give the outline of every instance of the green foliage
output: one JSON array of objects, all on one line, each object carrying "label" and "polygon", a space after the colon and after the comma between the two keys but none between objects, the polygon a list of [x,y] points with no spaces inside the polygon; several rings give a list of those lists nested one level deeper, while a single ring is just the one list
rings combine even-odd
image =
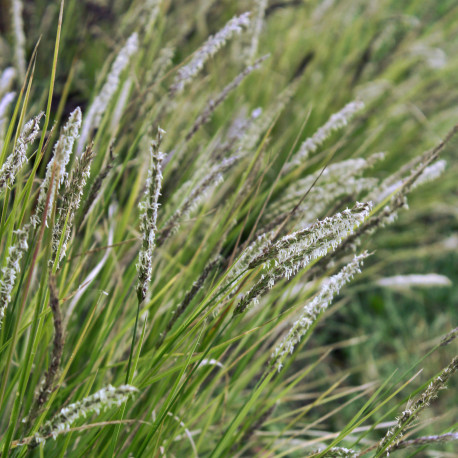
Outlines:
[{"label": "green foliage", "polygon": [[[456,382],[447,371],[449,388],[418,417],[395,429],[395,437],[380,442],[410,400],[420,395],[456,354],[456,339],[441,347],[441,338],[457,325],[458,258],[456,128],[458,117],[458,7],[453,0],[313,1],[109,1],[23,2],[24,31],[16,26],[18,0],[0,3],[0,75],[15,67],[16,79],[0,88],[0,177],[12,164],[19,147],[27,150],[27,160],[0,187],[0,438],[1,456],[355,456],[439,450],[453,453],[456,428]],[[437,273],[449,278],[453,286],[384,288],[377,282],[381,277]],[[44,110],[39,139],[21,137],[24,125]],[[274,353],[289,335],[297,337],[278,370]],[[26,78],[20,79],[21,33],[25,33]],[[64,129],[71,113],[78,114],[81,107],[82,125]],[[348,268],[355,256],[368,251],[366,263]]]}]

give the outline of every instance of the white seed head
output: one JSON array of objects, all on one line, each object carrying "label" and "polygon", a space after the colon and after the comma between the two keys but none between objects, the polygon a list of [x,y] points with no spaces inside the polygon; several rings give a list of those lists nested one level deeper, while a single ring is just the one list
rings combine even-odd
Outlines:
[{"label": "white seed head", "polygon": [[[392,194],[396,193],[397,191],[402,192],[402,187],[406,180],[401,178],[393,183],[389,176],[381,185],[372,192],[368,197],[372,199],[377,203],[380,203]],[[414,189],[421,185],[437,179],[445,170],[447,166],[447,162],[441,159],[426,167],[412,185],[410,189]]]},{"label": "white seed head", "polygon": [[447,65],[447,56],[444,50],[440,48],[436,47],[432,47],[421,43],[416,43],[410,50],[411,55],[416,56],[422,58],[431,69],[436,70],[441,69]]},{"label": "white seed head", "polygon": [[[45,207],[49,190],[50,194],[49,203],[49,208],[52,208],[54,201],[56,191],[67,177],[66,168],[72,152],[75,140],[78,136],[82,120],[81,110],[78,106],[70,115],[54,148],[54,154],[47,166],[45,177],[41,185],[36,209],[35,213],[31,219],[31,223],[35,228],[40,222],[40,218]],[[53,174],[54,172],[54,182],[50,190],[49,188]]]},{"label": "white seed head", "polygon": [[354,229],[360,225],[370,215],[371,203],[357,203],[353,209],[348,209],[329,218],[319,221],[307,228],[285,236],[273,244],[268,242],[261,253],[247,266],[252,269],[262,265],[267,272],[248,292],[240,301],[235,309],[234,314],[242,313],[253,304],[253,299],[261,296],[268,292],[277,282],[283,278],[289,279],[297,274],[297,272],[307,266],[310,262],[326,255],[328,251],[336,248],[344,238],[353,233]]},{"label": "white seed head", "polygon": [[272,355],[272,361],[276,366],[278,370],[281,370],[285,357],[289,354],[293,352],[295,347],[310,328],[322,312],[327,309],[335,296],[340,292],[341,288],[353,278],[357,274],[361,272],[360,268],[364,259],[368,257],[368,253],[365,252],[357,256],[337,274],[324,280],[317,295],[306,304],[303,310],[287,334],[276,347]]},{"label": "white seed head", "polygon": [[400,416],[396,418],[397,422],[393,427],[388,430],[386,434],[380,442],[377,451],[378,452],[384,449],[387,455],[396,448],[399,443],[402,436],[403,432],[418,415],[421,411],[430,405],[431,401],[437,398],[439,392],[444,389],[449,378],[455,373],[458,368],[458,357],[455,357],[447,367],[441,371],[441,373],[432,380],[427,387],[416,400],[409,400],[406,410],[403,411]]},{"label": "white seed head", "polygon": [[247,12],[241,15],[233,17],[220,31],[213,36],[210,36],[204,44],[194,54],[190,62],[179,70],[171,87],[171,93],[178,93],[182,91],[202,69],[207,60],[216,54],[226,43],[230,39],[235,35],[239,34],[249,25],[250,21],[249,17],[250,13]]},{"label": "white seed head", "polygon": [[223,180],[223,174],[239,160],[239,156],[232,156],[232,157],[224,159],[219,163],[210,168],[209,173],[204,176],[190,192],[188,196],[171,217],[166,222],[159,241],[162,244],[171,235],[175,233],[179,229],[181,221],[189,216],[198,209],[201,203]]},{"label": "white seed head", "polygon": [[77,154],[81,155],[92,131],[99,126],[107,107],[114,96],[119,86],[121,74],[128,65],[132,56],[138,51],[138,33],[133,33],[129,38],[124,46],[120,51],[112,65],[106,81],[100,92],[95,98],[91,105],[87,114],[86,114],[77,148]]},{"label": "white seed head", "polygon": [[344,106],[339,112],[333,114],[324,125],[319,128],[312,137],[307,138],[301,145],[293,160],[284,166],[284,171],[287,172],[307,159],[311,153],[315,152],[333,132],[338,130],[348,125],[349,121],[353,118],[355,114],[364,108],[364,103],[360,101],[353,101]]},{"label": "white seed head", "polygon": [[451,280],[446,276],[434,273],[430,273],[428,274],[420,274],[400,275],[389,277],[380,278],[375,282],[378,286],[396,289],[407,289],[411,287],[447,287],[452,285]]},{"label": "white seed head", "polygon": [[151,281],[152,271],[152,255],[155,247],[155,243],[157,228],[157,215],[159,206],[158,202],[162,185],[162,163],[165,156],[159,149],[165,130],[158,128],[156,139],[151,142],[150,151],[150,160],[151,162],[146,183],[144,198],[139,207],[141,211],[140,222],[140,231],[142,235],[142,246],[139,253],[139,259],[137,264],[137,268],[139,280],[137,290],[141,292],[141,297],[145,298]]},{"label": "white seed head", "polygon": [[16,75],[16,70],[12,67],[7,67],[2,73],[0,77],[0,99],[5,93],[9,91]]},{"label": "white seed head", "polygon": [[40,113],[39,115],[25,124],[19,136],[14,150],[8,157],[3,165],[0,169],[0,194],[5,190],[8,184],[12,187],[15,177],[24,164],[27,160],[26,154],[28,145],[36,139],[39,133],[39,122],[44,113]]},{"label": "white seed head", "polygon": [[2,121],[4,117],[5,116],[9,106],[13,101],[17,93],[13,92],[8,92],[10,93],[7,93],[1,98],[0,103],[0,121]]},{"label": "white seed head", "polygon": [[6,308],[12,299],[11,295],[14,288],[17,277],[20,272],[20,262],[24,253],[28,248],[27,240],[30,228],[29,226],[25,226],[23,229],[15,231],[16,239],[16,244],[10,247],[9,249],[5,267],[2,268],[2,278],[0,282],[0,329],[6,309]]},{"label": "white seed head", "polygon": [[53,267],[58,251],[59,254],[56,265],[58,269],[60,263],[65,256],[67,251],[67,246],[71,235],[74,218],[80,204],[86,182],[90,174],[90,168],[93,158],[92,146],[89,146],[81,157],[76,159],[71,175],[66,181],[65,191],[62,198],[62,203],[59,208],[57,217],[52,234],[52,255],[48,266]]},{"label": "white seed head", "polygon": [[24,32],[24,25],[22,16],[23,10],[23,5],[21,0],[12,0],[11,9],[13,29],[14,41],[14,49],[15,61],[19,76],[22,81],[25,77],[26,63],[25,50],[26,38]]},{"label": "white seed head", "polygon": [[103,411],[116,407],[120,407],[124,403],[132,396],[138,392],[137,388],[130,385],[122,385],[116,388],[110,385],[108,385],[95,393],[81,400],[64,407],[35,434],[34,439],[36,443],[44,442],[49,435],[55,439],[61,433],[69,430],[72,424],[82,418],[86,418],[93,414],[99,415]]}]

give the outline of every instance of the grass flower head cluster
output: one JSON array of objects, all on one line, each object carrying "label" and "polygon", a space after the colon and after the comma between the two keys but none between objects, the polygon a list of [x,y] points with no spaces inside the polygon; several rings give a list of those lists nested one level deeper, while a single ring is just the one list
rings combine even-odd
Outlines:
[{"label": "grass flower head cluster", "polygon": [[[458,131],[457,37],[458,9],[454,1],[292,1],[240,0],[108,1],[70,0],[55,2],[14,0],[1,3],[0,26],[0,457],[269,457],[386,456],[407,450],[451,454],[458,438],[451,418],[456,412],[456,310],[457,258],[456,191]],[[426,413],[435,421],[420,421]]]}]

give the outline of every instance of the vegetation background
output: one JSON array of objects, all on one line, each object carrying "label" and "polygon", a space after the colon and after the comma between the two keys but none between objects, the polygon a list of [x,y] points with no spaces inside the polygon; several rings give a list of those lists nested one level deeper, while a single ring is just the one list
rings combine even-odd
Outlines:
[{"label": "vegetation background", "polygon": [[[60,1],[22,1],[26,62],[31,62],[27,76],[17,60],[17,34],[11,11],[18,1],[0,0],[0,69],[16,67],[15,99],[0,130],[3,159],[14,150],[21,124],[45,110],[48,133],[28,151],[29,161],[7,192],[0,195],[2,208],[0,252],[3,268],[16,236],[12,234],[34,214],[39,189],[61,128],[77,106],[85,117],[104,85],[117,55],[134,32],[138,33],[138,48],[123,71],[98,125],[90,126],[95,155],[63,265],[47,267],[52,250],[52,221],[40,239],[39,228],[29,234],[29,248],[1,328],[0,351],[1,371],[0,438],[5,456],[113,456],[307,456],[332,444],[362,451],[378,443],[413,393],[418,393],[456,355],[456,341],[437,349],[442,337],[458,325],[458,276],[458,139],[452,138],[440,155],[448,164],[440,178],[424,184],[409,195],[409,211],[401,210],[396,221],[363,238],[357,252],[367,249],[372,253],[358,277],[339,294],[283,369],[258,393],[257,388],[276,342],[317,289],[297,288],[335,273],[349,258],[342,257],[279,283],[248,316],[229,320],[230,312],[211,319],[214,309],[227,303],[209,300],[243,245],[269,222],[266,216],[291,190],[292,183],[319,171],[327,165],[384,151],[386,157],[363,175],[383,180],[425,151],[435,147],[458,122],[458,6],[455,0],[191,1],[66,0],[59,33]],[[152,283],[137,316],[136,267],[141,236],[138,204],[143,197],[150,159],[148,147],[159,126],[166,130],[160,149],[166,154],[157,241],[172,216],[216,163],[215,155],[230,137],[232,123],[243,118],[246,125],[259,107],[272,118],[242,153],[234,147],[227,156],[242,154],[243,159],[184,216],[177,231],[154,250]],[[125,382],[138,388],[140,393],[119,408],[108,409],[72,424],[85,430],[58,435],[34,448],[25,445],[62,406],[82,399],[109,384],[118,387]],[[232,17],[251,10],[251,24],[215,54],[182,93],[172,97],[169,89],[179,71],[209,36],[219,32]],[[48,280],[55,275],[66,330],[61,366],[45,409],[28,422],[20,421],[34,410],[37,386],[50,365],[54,330]],[[452,378],[444,390],[409,431],[409,438],[457,431],[457,381]],[[285,174],[283,167],[292,153],[336,112],[353,100],[362,100],[365,106],[344,129],[335,132],[303,163]],[[256,57],[271,55],[238,86],[189,140],[185,137],[209,102]],[[376,282],[383,277],[412,274],[438,273],[449,278],[449,286],[386,288]],[[165,333],[185,295],[218,253],[225,260],[212,272],[181,318]],[[354,204],[372,189],[336,194],[312,219],[323,219]],[[402,456],[456,456],[456,442],[395,452]],[[258,278],[254,272],[235,285],[238,293],[248,291]],[[107,172],[97,202],[90,207],[94,183]],[[355,431],[348,430],[364,405],[369,416]],[[320,205],[323,195],[310,193],[309,205]],[[292,198],[283,209],[287,215],[298,201]],[[254,36],[259,37],[254,56],[249,56]],[[66,171],[76,164],[77,145]],[[283,233],[295,231],[300,222],[294,221]],[[59,203],[51,211],[51,221],[57,219]],[[262,18],[259,36],[256,31],[257,14]],[[420,374],[390,397],[421,368]],[[110,422],[85,429],[85,423]],[[57,61],[55,56],[56,32],[59,38]]]}]

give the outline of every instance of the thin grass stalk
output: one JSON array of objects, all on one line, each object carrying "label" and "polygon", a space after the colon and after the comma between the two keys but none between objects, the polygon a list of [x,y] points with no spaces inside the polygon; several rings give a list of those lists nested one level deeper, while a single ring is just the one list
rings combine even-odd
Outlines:
[{"label": "thin grass stalk", "polygon": [[458,355],[451,362],[441,373],[432,380],[425,391],[419,396],[417,400],[410,402],[407,407],[397,419],[396,425],[388,431],[384,437],[379,443],[376,453],[377,457],[390,454],[397,446],[403,433],[412,421],[413,422],[420,412],[430,405],[431,401],[438,397],[439,392],[445,388],[450,377],[455,373],[458,368]]},{"label": "thin grass stalk", "polygon": [[58,374],[62,356],[65,341],[62,314],[60,308],[55,276],[50,276],[49,281],[49,286],[50,296],[49,305],[51,309],[53,317],[54,332],[53,345],[49,367],[39,388],[38,394],[35,403],[27,420],[29,424],[33,421],[48,399],[53,389],[55,380]]},{"label": "thin grass stalk", "polygon": [[223,103],[225,99],[229,96],[231,92],[237,88],[247,76],[260,67],[263,62],[270,56],[266,55],[256,60],[253,64],[248,66],[238,75],[218,94],[216,98],[210,100],[202,112],[198,117],[189,131],[186,136],[186,141],[189,141],[203,125],[207,123],[218,106]]}]

